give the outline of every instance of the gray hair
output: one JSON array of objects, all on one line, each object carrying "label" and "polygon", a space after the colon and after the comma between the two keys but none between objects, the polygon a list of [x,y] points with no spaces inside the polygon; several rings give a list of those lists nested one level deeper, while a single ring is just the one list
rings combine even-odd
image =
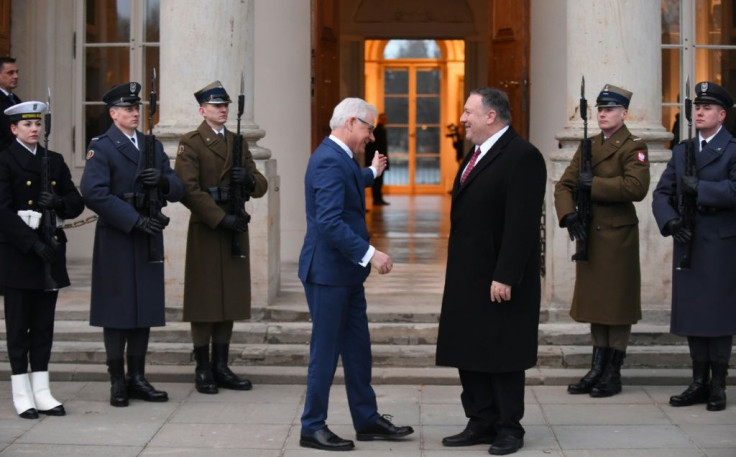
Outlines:
[{"label": "gray hair", "polygon": [[496,111],[498,117],[501,122],[507,125],[511,122],[510,104],[508,96],[504,91],[493,87],[486,87],[471,91],[471,95],[476,94],[481,96],[483,105],[487,108]]},{"label": "gray hair", "polygon": [[377,117],[377,110],[374,106],[359,98],[345,98],[335,107],[330,122],[330,128],[333,130],[344,126],[351,116],[363,119],[371,113],[373,118]]}]

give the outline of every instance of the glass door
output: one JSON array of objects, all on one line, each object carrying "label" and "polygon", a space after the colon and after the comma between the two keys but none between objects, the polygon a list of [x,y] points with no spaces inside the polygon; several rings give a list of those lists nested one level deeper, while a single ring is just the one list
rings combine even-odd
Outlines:
[{"label": "glass door", "polygon": [[[79,78],[77,90],[82,94],[78,118],[82,128],[75,128],[74,149],[85,148],[93,137],[105,132],[111,123],[107,110],[102,100],[104,93],[115,85],[131,81],[142,83],[141,98],[147,106],[151,71],[154,67],[158,68],[159,56],[159,22],[160,0],[87,0],[79,12],[76,36],[78,43],[75,53],[83,59],[77,59],[78,70],[85,78]],[[143,110],[139,130],[148,131],[147,111]],[[82,159],[82,167],[85,154],[74,156]]]},{"label": "glass door", "polygon": [[387,134],[390,168],[384,176],[384,185],[398,188],[397,190],[412,191],[420,189],[429,192],[438,191],[441,183],[440,164],[441,119],[440,103],[441,71],[440,66],[430,66],[419,63],[385,64],[383,75],[383,106],[388,119],[387,126]]}]

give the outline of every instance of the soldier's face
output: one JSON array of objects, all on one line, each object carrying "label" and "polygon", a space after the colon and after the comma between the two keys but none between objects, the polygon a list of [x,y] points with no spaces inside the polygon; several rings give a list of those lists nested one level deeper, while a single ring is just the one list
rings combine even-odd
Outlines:
[{"label": "soldier's face", "polygon": [[597,111],[597,119],[599,127],[607,136],[609,136],[623,126],[627,112],[627,110],[620,106],[614,107],[600,106]]},{"label": "soldier's face", "polygon": [[[695,116],[695,124],[697,129],[702,132],[709,132],[716,130],[724,121],[726,116],[726,112],[720,105],[704,104],[694,104]],[[710,132],[707,136],[710,136]]]},{"label": "soldier's face", "polygon": [[32,147],[38,143],[42,129],[42,124],[41,120],[23,120],[11,125],[11,132],[22,142],[27,145]]},{"label": "soldier's face", "polygon": [[140,113],[138,104],[133,106],[120,106],[111,108],[109,112],[112,119],[116,126],[121,130],[129,134],[138,127],[139,123]]},{"label": "soldier's face", "polygon": [[18,79],[18,72],[19,74],[18,66],[14,63],[4,63],[0,69],[0,86],[7,91],[12,91],[17,87]]},{"label": "soldier's face", "polygon": [[206,103],[200,106],[199,111],[207,123],[211,126],[219,128],[227,122],[229,110],[229,104],[214,104]]},{"label": "soldier's face", "polygon": [[460,118],[460,122],[464,125],[465,131],[466,139],[473,144],[478,145],[482,143],[491,136],[491,125],[495,119],[496,112],[484,106],[482,102],[482,97],[478,94],[471,94],[467,100],[464,107],[463,113]]}]

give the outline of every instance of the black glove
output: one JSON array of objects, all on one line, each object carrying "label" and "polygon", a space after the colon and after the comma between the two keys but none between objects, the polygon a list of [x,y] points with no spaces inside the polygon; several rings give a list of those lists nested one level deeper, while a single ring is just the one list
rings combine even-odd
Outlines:
[{"label": "black glove", "polygon": [[137,179],[144,185],[150,187],[159,185],[161,178],[161,171],[155,168],[146,168],[139,174]]},{"label": "black glove", "polygon": [[587,234],[585,229],[582,223],[574,212],[564,216],[562,221],[564,226],[568,229],[568,233],[571,241],[577,240],[578,241],[583,241],[587,239]]},{"label": "black glove", "polygon": [[578,177],[578,187],[582,190],[588,191],[592,188],[593,176],[592,172],[581,172]]},{"label": "black glove", "polygon": [[691,240],[692,236],[691,230],[684,226],[682,218],[677,218],[667,222],[665,229],[673,237],[676,242],[681,243],[687,243]]},{"label": "black glove", "polygon": [[163,231],[164,225],[161,221],[145,216],[139,216],[139,217],[135,224],[134,228],[147,234],[151,235],[155,235],[159,234]]},{"label": "black glove", "polygon": [[682,189],[683,193],[690,195],[697,195],[698,191],[698,180],[696,176],[682,176],[681,181]]},{"label": "black glove", "polygon": [[231,182],[235,184],[243,184],[246,191],[251,192],[254,190],[256,183],[255,177],[251,174],[243,167],[234,167],[231,171]]},{"label": "black glove", "polygon": [[219,225],[219,227],[229,230],[242,233],[247,231],[247,227],[248,221],[244,218],[233,215],[227,214],[222,220]]},{"label": "black glove", "polygon": [[57,254],[55,250],[51,247],[44,243],[40,240],[36,240],[32,246],[32,250],[45,262],[50,264],[55,262],[57,259]]},{"label": "black glove", "polygon": [[63,209],[63,199],[56,194],[52,191],[48,192],[40,192],[39,196],[37,200],[39,207],[46,209],[50,209],[59,210]]}]

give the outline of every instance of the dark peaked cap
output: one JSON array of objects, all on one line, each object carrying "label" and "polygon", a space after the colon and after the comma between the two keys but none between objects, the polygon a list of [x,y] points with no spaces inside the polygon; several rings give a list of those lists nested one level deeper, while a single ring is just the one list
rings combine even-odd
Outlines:
[{"label": "dark peaked cap", "polygon": [[712,82],[705,81],[697,84],[695,90],[697,95],[694,101],[695,104],[713,104],[720,105],[726,109],[730,109],[733,106],[734,102],[732,97],[726,89]]},{"label": "dark peaked cap", "polygon": [[119,106],[132,106],[141,104],[139,95],[138,95],[141,89],[141,85],[135,81],[121,84],[115,86],[103,95],[103,100],[107,105],[108,107]]}]

